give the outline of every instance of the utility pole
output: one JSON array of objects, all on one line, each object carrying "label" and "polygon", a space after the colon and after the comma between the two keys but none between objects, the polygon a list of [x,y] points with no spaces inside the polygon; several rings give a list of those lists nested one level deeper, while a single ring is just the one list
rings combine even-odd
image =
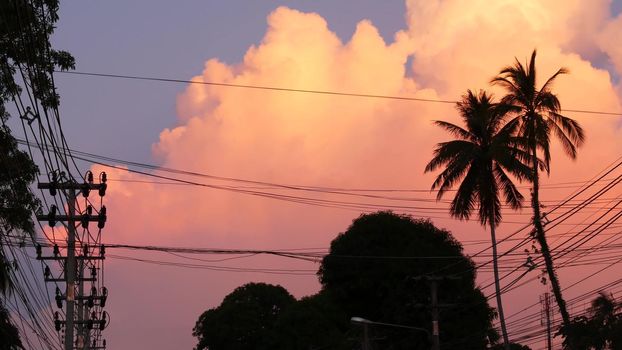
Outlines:
[{"label": "utility pole", "polygon": [[552,311],[550,307],[551,298],[548,292],[540,297],[541,307],[541,325],[546,325],[547,337],[547,349],[552,350],[552,345],[551,322],[551,315]]},{"label": "utility pole", "polygon": [[418,281],[423,280],[427,282],[430,288],[431,302],[432,329],[431,338],[432,346],[432,350],[440,350],[440,327],[439,323],[440,319],[440,313],[439,311],[440,307],[445,307],[452,306],[449,304],[439,304],[438,297],[438,290],[439,282],[446,280],[459,280],[461,277],[453,276],[418,276],[411,279]]},{"label": "utility pole", "polygon": [[432,311],[431,309],[432,317],[432,350],[440,350],[439,322],[438,292],[438,278],[434,278],[429,280],[430,289],[431,293],[431,303]]},{"label": "utility pole", "polygon": [[364,324],[363,326],[364,330],[364,337],[363,346],[363,350],[372,350],[371,343],[369,335],[369,326],[368,324]]},{"label": "utility pole", "polygon": [[75,210],[76,200],[75,189],[69,188],[65,190],[67,191],[68,210],[69,214],[67,220],[68,224],[67,249],[67,254],[65,266],[66,290],[66,316],[65,339],[65,350],[73,350],[74,328],[74,312],[75,290],[76,265],[75,254],[75,233],[76,233],[74,217],[75,217]]},{"label": "utility pole", "polygon": [[[65,194],[67,211],[65,215],[58,213],[59,209],[55,205],[51,205],[49,214],[37,214],[37,220],[47,222],[49,226],[53,228],[57,222],[67,222],[66,256],[61,256],[61,249],[55,240],[49,244],[53,249],[53,256],[42,256],[42,245],[37,245],[37,260],[52,260],[58,262],[61,268],[60,276],[55,276],[46,262],[44,270],[45,282],[65,283],[65,290],[64,294],[57,285],[55,301],[58,307],[62,309],[64,300],[65,312],[65,320],[61,320],[61,315],[56,311],[54,315],[55,329],[59,332],[64,328],[64,350],[84,350],[105,349],[106,344],[105,340],[100,340],[102,331],[107,325],[107,313],[103,310],[107,297],[107,289],[97,284],[98,280],[97,271],[102,265],[105,258],[105,249],[101,242],[100,235],[92,239],[89,230],[89,222],[96,222],[99,229],[103,228],[107,219],[106,207],[102,206],[94,216],[92,207],[89,203],[81,213],[77,211],[77,193],[81,192],[86,200],[91,191],[96,190],[102,198],[107,188],[105,173],[100,174],[100,184],[93,183],[93,175],[89,170],[82,185],[72,180],[60,181],[56,173],[52,174],[51,182],[38,184],[38,189],[47,189],[54,198],[60,191]],[[91,283],[91,295],[84,295],[84,285],[87,281]],[[79,237],[77,231],[80,224],[86,234]],[[84,270],[91,269],[90,277],[85,277]],[[93,253],[91,249],[99,248],[99,255]],[[76,242],[80,243],[79,255],[76,248]]]}]

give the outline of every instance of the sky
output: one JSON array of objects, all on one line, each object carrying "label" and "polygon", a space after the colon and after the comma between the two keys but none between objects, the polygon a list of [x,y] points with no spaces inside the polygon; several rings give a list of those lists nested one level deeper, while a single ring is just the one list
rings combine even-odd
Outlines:
[{"label": "sky", "polygon": [[[622,30],[622,2],[565,0],[444,1],[410,0],[405,2],[349,1],[188,1],[174,4],[162,1],[63,2],[53,44],[74,54],[77,71],[267,86],[456,101],[468,89],[488,89],[499,97],[503,91],[489,85],[490,79],[516,57],[523,62],[536,47],[540,83],[563,65],[571,71],[554,84],[564,109],[622,112],[622,52],[618,38]],[[56,74],[64,130],[72,149],[211,175],[274,183],[352,189],[429,189],[435,175],[422,173],[435,145],[450,137],[432,124],[432,120],[459,121],[451,104],[269,91]],[[328,248],[330,241],[360,214],[361,210],[321,207],[208,188],[148,183],[154,179],[93,165],[94,171],[106,170],[111,180],[106,198],[109,218],[103,242],[148,245],[253,249]],[[243,283],[257,281],[281,284],[297,297],[317,292],[316,264],[263,257],[250,257],[226,262],[204,262],[209,266],[303,269],[309,273],[300,276],[246,272],[230,272],[162,266],[111,258],[106,261],[106,282],[111,295],[107,307],[113,321],[105,333],[109,346],[139,349],[192,348],[196,343],[190,332],[200,313],[219,304],[224,296]],[[621,117],[567,112],[584,126],[588,138],[576,161],[566,158],[558,145],[553,146],[553,170],[543,181],[542,201],[555,204],[578,188],[554,185],[587,181],[619,157],[622,149]],[[471,254],[484,247],[474,242],[488,239],[487,231],[475,222],[460,222],[447,217],[442,203],[433,204],[434,192],[399,193],[415,199],[407,205],[435,208],[395,210],[433,219],[434,224],[451,230]],[[536,281],[504,295],[506,317],[537,301],[547,288]],[[618,278],[612,268],[567,291],[569,298]],[[529,209],[505,215],[506,221],[498,230],[499,238],[505,238],[529,219]],[[562,287],[592,274],[601,266],[580,266],[559,270]],[[280,191],[285,194],[333,200],[392,205],[395,201]],[[114,251],[117,256],[185,262],[182,258],[164,254]],[[560,234],[576,230],[593,211],[558,229]],[[231,182],[183,177],[212,185],[243,186]],[[490,278],[489,270],[479,272],[478,282],[483,286]],[[278,191],[273,188],[246,187],[242,190]],[[504,243],[499,250],[508,250],[513,244]]]}]

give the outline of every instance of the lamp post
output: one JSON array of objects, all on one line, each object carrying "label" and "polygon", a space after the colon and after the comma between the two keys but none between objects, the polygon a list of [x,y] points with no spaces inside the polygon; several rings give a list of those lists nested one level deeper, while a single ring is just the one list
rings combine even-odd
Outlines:
[{"label": "lamp post", "polygon": [[368,330],[368,325],[376,325],[388,327],[400,328],[413,330],[425,332],[430,339],[431,335],[427,329],[418,327],[396,324],[388,323],[371,321],[364,318],[355,316],[350,318],[352,323],[362,324],[364,328],[364,333],[363,350],[371,350],[371,344],[369,339]]}]

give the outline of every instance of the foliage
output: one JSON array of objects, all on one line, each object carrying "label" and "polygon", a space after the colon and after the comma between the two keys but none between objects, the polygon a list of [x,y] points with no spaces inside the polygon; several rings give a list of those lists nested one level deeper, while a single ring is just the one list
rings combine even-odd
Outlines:
[{"label": "foliage", "polygon": [[[388,212],[360,215],[347,230],[332,241],[330,253],[323,259],[318,275],[323,287],[319,293],[296,301],[282,287],[256,283],[244,285],[225,297],[221,305],[202,313],[193,331],[199,342],[196,349],[225,350],[266,349],[289,350],[332,349],[337,350],[358,349],[364,328],[349,321],[354,316],[363,317],[373,321],[398,324],[429,330],[432,322],[429,310],[430,290],[425,280],[417,280],[412,277],[436,274],[440,276],[459,275],[460,279],[441,281],[438,296],[441,303],[454,305],[440,310],[441,343],[445,348],[482,349],[499,339],[491,324],[494,314],[485,297],[475,286],[474,263],[462,254],[462,247],[447,231],[436,228],[430,222]],[[369,329],[372,340],[381,348],[390,350],[409,349],[430,349],[430,342],[426,331],[374,326]],[[438,257],[434,259],[422,258],[430,256]]]},{"label": "foliage", "polygon": [[356,332],[351,331],[352,327],[347,316],[343,311],[326,292],[323,291],[315,295],[303,298],[290,306],[279,316],[274,329],[277,340],[272,349],[295,350],[329,349],[333,350],[346,349],[351,350],[359,341]]},{"label": "foliage", "polygon": [[[4,294],[11,291],[14,282],[10,279],[12,266],[5,253],[4,243],[7,234],[18,232],[34,236],[34,224],[30,215],[41,205],[29,186],[35,180],[38,169],[28,154],[18,149],[16,140],[12,135],[7,123],[10,114],[7,106],[13,104],[23,111],[30,111],[27,118],[39,118],[39,113],[46,113],[49,108],[57,108],[59,104],[59,95],[55,92],[52,73],[56,69],[66,70],[74,67],[74,59],[69,53],[52,49],[49,40],[58,19],[58,0],[2,0],[0,4],[0,293]],[[0,349],[17,349],[22,347],[17,330],[10,322],[6,309],[0,303]],[[19,84],[25,84],[28,88],[26,94],[33,105],[30,110],[20,103],[20,95],[23,91]]]},{"label": "foliage", "polygon": [[55,28],[54,24],[58,19],[59,0],[4,0],[0,5],[0,82],[0,95],[5,103],[11,99],[14,94],[21,90],[14,76],[19,72],[21,80],[28,81],[35,98],[41,101],[42,106],[48,108],[58,107],[59,97],[54,88],[52,73],[57,68],[65,70],[74,68],[75,60],[68,52],[55,50],[50,47],[49,38]]},{"label": "foliage", "polygon": [[[28,96],[40,101],[42,109],[58,107],[59,99],[54,87],[52,74],[55,68],[64,69],[74,68],[74,58],[66,52],[50,49],[49,37],[54,29],[54,24],[58,19],[58,0],[5,0],[0,3],[0,186],[0,236],[16,231],[34,235],[34,224],[30,214],[39,207],[39,202],[29,186],[35,179],[38,169],[26,153],[19,150],[6,121],[10,117],[7,106],[11,104],[24,108],[19,102],[21,90],[20,83],[28,85]],[[0,292],[6,293],[13,283],[10,279],[10,263],[0,248]],[[28,117],[33,118],[38,115],[38,106],[33,106]]]},{"label": "foliage", "polygon": [[[473,261],[463,255],[461,246],[448,231],[436,228],[431,222],[386,212],[378,212],[358,217],[347,230],[332,241],[330,252],[323,260],[318,274],[324,290],[343,308],[348,317],[357,316],[378,322],[398,324],[430,329],[431,317],[428,308],[430,304],[430,289],[426,281],[415,277],[434,275],[443,276],[457,276],[461,279],[441,281],[438,296],[440,303],[455,305],[450,308],[441,308],[440,314],[441,334],[441,343],[460,349],[484,349],[491,338],[497,337],[490,324],[494,314],[480,290],[475,287],[475,273]],[[425,332],[386,327],[375,327],[374,332],[383,348],[390,349],[429,349],[429,340]]]},{"label": "foliage", "polygon": [[278,317],[286,307],[294,303],[295,299],[283,287],[260,283],[249,283],[235,289],[231,294],[227,295],[219,307],[208,310],[201,315],[193,330],[193,335],[198,338],[199,342],[196,349],[223,350],[250,350],[271,349],[270,345],[275,341],[272,329]]},{"label": "foliage", "polygon": [[526,145],[523,138],[514,136],[518,126],[516,121],[505,124],[506,108],[494,103],[491,96],[484,91],[476,95],[470,89],[457,105],[462,120],[466,128],[443,121],[436,121],[435,124],[450,132],[457,140],[439,143],[434,151],[434,156],[424,171],[429,172],[444,166],[446,168],[438,175],[431,189],[438,189],[437,199],[441,199],[447,190],[462,181],[450,206],[451,215],[460,219],[469,219],[476,206],[478,209],[478,217],[482,225],[498,226],[501,219],[501,204],[499,198],[501,192],[507,204],[514,209],[520,209],[523,197],[507,174],[510,173],[520,180],[532,178],[529,166],[522,161],[529,159],[529,154],[521,148]]},{"label": "foliage", "polygon": [[603,350],[607,349],[618,350],[622,349],[622,304],[618,302],[611,296],[601,292],[599,296],[593,300],[591,306],[586,315],[575,317],[568,326],[564,326],[560,329],[560,333],[564,336],[564,342],[563,344],[565,349],[596,350]]},{"label": "foliage", "polygon": [[17,328],[11,323],[8,310],[5,307],[1,299],[0,300],[0,350],[13,350],[24,349],[21,341],[19,335]]}]

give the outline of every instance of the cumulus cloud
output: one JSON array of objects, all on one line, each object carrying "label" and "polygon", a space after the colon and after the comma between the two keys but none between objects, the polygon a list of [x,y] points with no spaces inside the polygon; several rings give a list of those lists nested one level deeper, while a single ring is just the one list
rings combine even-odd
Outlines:
[{"label": "cumulus cloud", "polygon": [[[371,21],[360,21],[350,41],[343,42],[320,15],[279,7],[267,18],[267,31],[261,43],[248,49],[241,63],[233,64],[210,58],[194,81],[313,90],[340,91],[367,94],[455,100],[468,89],[489,88],[488,82],[502,67],[512,63],[515,56],[524,61],[536,47],[541,80],[563,65],[573,73],[559,78],[556,88],[564,107],[617,111],[622,109],[609,72],[595,67],[590,59],[606,53],[621,71],[622,55],[612,39],[622,30],[620,18],[605,24],[608,2],[560,1],[449,1],[411,0],[407,2],[406,26],[390,43],[384,41]],[[456,113],[452,105],[407,101],[214,86],[193,84],[177,97],[177,127],[163,130],[153,146],[154,157],[166,167],[271,182],[355,188],[430,188],[432,174],[423,175],[424,164],[429,160],[434,144],[449,138],[430,123],[434,119],[456,121]],[[110,213],[108,241],[183,245],[260,248],[325,246],[359,214],[354,211],[308,206],[216,189],[129,182],[146,178],[117,170],[109,171],[111,179],[126,180],[113,183],[106,198]],[[174,282],[158,288],[170,298],[187,300],[181,309],[163,306],[162,312],[177,312],[187,335],[202,307],[215,306],[235,286],[255,278],[283,284],[299,296],[313,292],[319,287],[313,277],[307,278],[204,272],[198,281],[195,274],[163,271]],[[619,154],[622,148],[618,119],[568,112],[585,126],[588,140],[576,164],[555,151],[553,181],[581,181]],[[119,291],[132,288],[140,281],[162,279],[151,269],[138,267],[139,280],[124,278],[120,266],[113,263],[113,270],[121,276],[113,277]],[[454,228],[459,238],[487,238],[486,233],[475,224],[464,225],[438,218],[439,225]],[[192,179],[214,185],[232,185],[212,179]],[[134,306],[129,305],[122,317],[131,320]],[[596,47],[587,31],[600,38]],[[263,190],[249,187],[237,184],[239,190]],[[270,260],[270,264],[298,265]]]}]

